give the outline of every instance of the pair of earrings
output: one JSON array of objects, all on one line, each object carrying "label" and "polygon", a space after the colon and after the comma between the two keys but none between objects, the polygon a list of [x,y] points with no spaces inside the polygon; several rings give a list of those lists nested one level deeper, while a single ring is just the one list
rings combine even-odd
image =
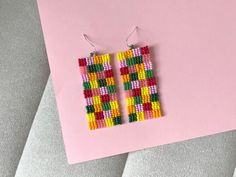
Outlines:
[{"label": "pair of earrings", "polygon": [[[126,40],[127,45],[131,49],[121,52],[117,52],[116,57],[120,63],[120,73],[126,98],[126,104],[128,112],[129,122],[141,121],[143,120],[161,117],[161,112],[156,80],[153,70],[148,46],[135,48],[134,45],[128,45],[128,39],[137,28],[136,26],[135,28],[128,36]],[[110,54],[96,55],[96,49],[90,55],[90,57],[82,58],[78,59],[79,66],[83,82],[84,96],[86,103],[87,119],[90,131],[91,130],[104,127],[110,127],[122,124],[122,122],[118,100],[116,85],[113,71],[110,60]],[[89,41],[87,36],[84,34],[85,39],[95,48],[94,44]]]}]

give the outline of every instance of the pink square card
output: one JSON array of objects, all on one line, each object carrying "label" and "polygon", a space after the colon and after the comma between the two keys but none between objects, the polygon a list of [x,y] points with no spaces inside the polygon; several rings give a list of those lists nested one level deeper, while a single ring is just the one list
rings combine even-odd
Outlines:
[{"label": "pink square card", "polygon": [[[212,134],[235,129],[236,125],[236,35],[236,0],[215,0],[197,1],[175,0],[166,1],[156,0],[141,1],[131,0],[38,0],[38,4],[56,98],[65,146],[67,157],[70,164],[96,159],[155,146]],[[129,123],[126,109],[125,96],[121,80],[117,78],[123,124],[118,126],[93,130],[88,130],[82,83],[77,58],[88,56],[91,49],[81,34],[86,33],[96,45],[100,53],[111,53],[116,75],[119,75],[119,61],[115,59],[115,52],[127,50],[125,39],[127,35],[136,25],[140,28],[130,40],[140,46],[150,45],[151,49],[151,55],[158,81],[158,85],[161,97],[161,103],[164,113],[162,118]]]}]

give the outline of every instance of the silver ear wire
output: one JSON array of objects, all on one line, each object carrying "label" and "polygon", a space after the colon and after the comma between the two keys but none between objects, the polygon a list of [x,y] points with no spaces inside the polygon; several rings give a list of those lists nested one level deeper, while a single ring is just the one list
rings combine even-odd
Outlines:
[{"label": "silver ear wire", "polygon": [[97,52],[96,49],[95,45],[91,42],[86,34],[83,34],[83,35],[85,39],[94,49],[95,50],[90,53],[90,57],[94,56],[96,53]]},{"label": "silver ear wire", "polygon": [[135,26],[133,30],[129,33],[126,39],[126,45],[130,48],[132,49],[136,47],[132,44],[129,44],[128,41],[131,36],[138,28],[138,26]]}]

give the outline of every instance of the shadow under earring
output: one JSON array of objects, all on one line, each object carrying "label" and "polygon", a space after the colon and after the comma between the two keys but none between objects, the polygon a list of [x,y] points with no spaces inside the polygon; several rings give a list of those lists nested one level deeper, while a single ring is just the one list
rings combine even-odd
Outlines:
[{"label": "shadow under earring", "polygon": [[86,101],[87,121],[88,121],[89,129],[92,130],[105,127],[109,127],[121,124],[121,117],[119,107],[115,81],[113,72],[110,61],[110,55],[108,54],[100,55],[96,55],[96,50],[94,45],[88,39],[87,35],[84,34],[85,39],[94,47],[94,51],[90,55],[90,57],[83,58],[79,58],[78,61],[81,74],[83,82],[84,93],[84,97]]},{"label": "shadow under earring", "polygon": [[128,112],[129,122],[140,121],[147,119],[149,119],[161,117],[161,111],[158,93],[157,88],[157,84],[155,76],[154,77],[153,67],[148,46],[136,48],[132,45],[128,45],[128,40],[131,35],[137,28],[136,26],[135,28],[128,36],[126,40],[127,46],[131,48],[126,51],[117,53],[117,58],[120,62],[120,72],[125,92],[126,96],[126,101]]}]

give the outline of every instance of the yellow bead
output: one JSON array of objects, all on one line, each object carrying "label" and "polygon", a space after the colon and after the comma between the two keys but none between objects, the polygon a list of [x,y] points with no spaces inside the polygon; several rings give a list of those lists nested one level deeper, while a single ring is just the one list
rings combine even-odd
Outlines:
[{"label": "yellow bead", "polygon": [[124,60],[126,58],[124,54],[124,52],[118,52],[117,55],[117,59],[120,60]]},{"label": "yellow bead", "polygon": [[106,118],[105,121],[106,127],[110,127],[114,125],[112,118]]},{"label": "yellow bead", "polygon": [[141,90],[141,95],[149,95],[149,91],[148,87],[142,87]]},{"label": "yellow bead", "polygon": [[90,80],[90,84],[92,89],[97,88],[98,88],[98,82],[95,80],[91,81]]},{"label": "yellow bead", "polygon": [[142,112],[138,112],[136,113],[137,115],[137,120],[140,121],[144,120],[144,113]]},{"label": "yellow bead", "polygon": [[126,105],[129,106],[130,104],[130,97],[126,98]]},{"label": "yellow bead", "polygon": [[141,80],[145,79],[145,71],[142,71],[138,72],[138,79]]},{"label": "yellow bead", "polygon": [[159,102],[152,102],[152,109],[155,110],[160,109],[160,107]]},{"label": "yellow bead", "polygon": [[102,55],[102,61],[103,63],[107,63],[110,62],[110,55],[109,54],[106,54]]},{"label": "yellow bead", "polygon": [[118,109],[118,102],[117,101],[113,101],[114,107],[116,109]]},{"label": "yellow bead", "polygon": [[87,116],[88,121],[90,122],[95,121],[95,117],[94,113],[88,113]]},{"label": "yellow bead", "polygon": [[135,105],[134,104],[134,98],[132,97],[128,97],[130,98],[126,98],[127,102],[127,106]]},{"label": "yellow bead", "polygon": [[101,103],[97,104],[94,104],[94,106],[95,112],[99,112],[102,111],[102,107]]}]

